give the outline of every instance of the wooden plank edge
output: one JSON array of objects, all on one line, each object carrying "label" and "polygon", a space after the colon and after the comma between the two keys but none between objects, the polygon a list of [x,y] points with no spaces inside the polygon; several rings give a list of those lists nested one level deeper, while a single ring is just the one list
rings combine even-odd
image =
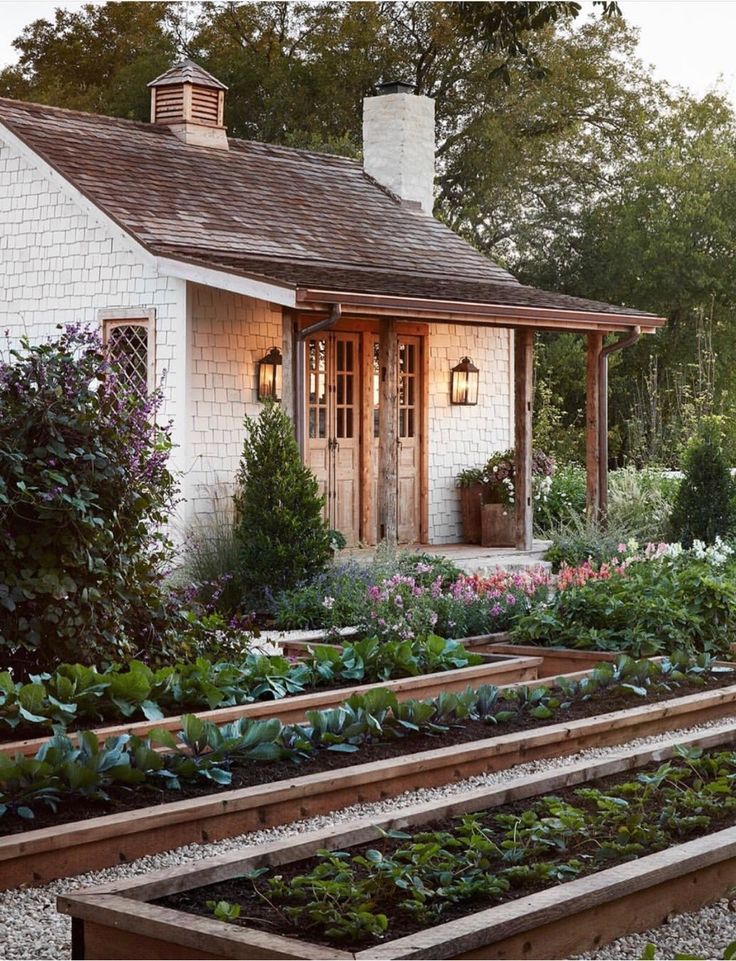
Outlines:
[{"label": "wooden plank edge", "polygon": [[[620,894],[638,891],[717,862],[736,857],[736,826],[560,885],[383,944],[358,953],[355,959],[413,959],[433,957],[456,957],[468,948],[490,946],[489,927],[496,942],[520,931],[527,931],[543,920],[548,921],[614,900]],[[246,858],[233,853],[203,863],[195,869],[170,868],[135,881],[121,882],[57,898],[58,910],[73,917],[100,921],[100,908],[117,910],[117,925],[157,937],[144,922],[160,923],[176,932],[175,943],[192,945],[190,914],[141,903],[143,899],[199,887],[234,875],[257,863],[264,864],[264,853],[279,851],[288,855],[270,861],[279,864],[302,859],[321,846],[347,848],[378,837],[378,827],[409,827],[408,821],[437,820],[451,815],[446,806],[430,802],[408,810],[397,818],[389,817],[375,823],[357,822],[253,849]],[[632,751],[601,764],[571,766],[550,777],[544,773],[517,780],[513,800],[534,795],[565,786],[639,767],[672,754],[677,741],[642,754]],[[216,937],[236,941],[238,948],[266,947],[291,953],[251,954],[247,957],[326,958],[351,958],[352,954],[329,954],[330,949],[241,927],[219,928]],[[220,923],[197,917],[197,928],[210,937],[210,926]],[[507,803],[510,785],[503,789],[503,798],[495,797],[496,805]],[[703,738],[689,737],[686,742],[713,742],[713,734]],[[173,886],[167,882],[178,876],[187,883]],[[222,957],[241,957],[226,950]],[[478,810],[475,804],[463,810]],[[465,800],[478,796],[474,791]],[[316,946],[321,953],[310,953]]]},{"label": "wooden plank edge", "polygon": [[356,959],[380,961],[384,959],[421,959],[429,957],[456,957],[461,952],[483,947],[487,948],[513,935],[528,931],[543,922],[547,923],[564,918],[573,918],[576,913],[592,908],[602,908],[624,895],[636,893],[719,862],[736,859],[736,827],[731,827],[634,860],[620,863],[591,875],[553,886],[525,897],[519,898],[416,933],[410,936],[387,942],[357,953]]},{"label": "wooden plank edge", "polygon": [[735,741],[736,724],[731,722],[706,732],[698,732],[682,737],[674,737],[644,749],[637,747],[620,751],[603,759],[586,759],[559,768],[521,776],[494,787],[483,787],[438,800],[423,801],[378,817],[368,816],[272,842],[267,842],[203,860],[197,864],[160,869],[140,877],[116,881],[81,890],[79,895],[115,893],[136,899],[164,896],[181,890],[187,890],[231,877],[259,864],[273,867],[310,857],[321,847],[350,847],[369,842],[381,836],[381,830],[401,829],[500,806],[548,792],[552,792],[586,781],[604,778],[668,759],[673,756],[679,746],[709,749]]},{"label": "wooden plank edge", "polygon": [[585,738],[597,736],[601,731],[617,730],[630,736],[644,736],[640,728],[656,720],[680,718],[713,706],[733,704],[736,700],[736,684],[726,688],[689,695],[685,697],[568,722],[546,725],[531,732],[523,731],[354,766],[345,769],[298,776],[291,779],[143,808],[0,837],[0,862],[89,843],[106,836],[128,836],[197,818],[219,817],[237,811],[274,806],[297,794],[303,801],[348,788],[379,781],[386,783],[435,767],[461,767],[465,758],[497,758],[506,754],[532,761],[535,749],[554,742],[569,752],[586,749]]}]

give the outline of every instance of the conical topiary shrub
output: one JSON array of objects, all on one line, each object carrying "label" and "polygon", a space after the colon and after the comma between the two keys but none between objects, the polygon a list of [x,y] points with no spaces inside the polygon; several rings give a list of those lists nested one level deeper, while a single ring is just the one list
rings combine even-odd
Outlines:
[{"label": "conical topiary shrub", "polygon": [[268,593],[290,588],[323,570],[331,555],[331,535],[323,518],[323,502],[315,476],[302,462],[292,422],[277,404],[267,403],[257,418],[245,417],[246,437],[237,479],[236,506],[236,532],[240,543],[243,585],[257,603]]},{"label": "conical topiary shrub", "polygon": [[718,537],[725,537],[733,531],[736,521],[736,485],[730,471],[730,466],[725,456],[721,439],[721,432],[716,419],[710,418],[702,423],[699,433],[691,442],[686,452],[684,466],[684,476],[674,503],[671,522],[673,539],[681,541],[683,546],[690,547],[696,539],[711,545]]}]

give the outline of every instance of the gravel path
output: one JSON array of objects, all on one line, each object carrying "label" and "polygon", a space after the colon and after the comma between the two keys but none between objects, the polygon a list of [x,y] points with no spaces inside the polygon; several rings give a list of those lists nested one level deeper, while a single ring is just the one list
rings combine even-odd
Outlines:
[{"label": "gravel path", "polygon": [[640,959],[648,942],[656,945],[656,958],[669,959],[681,954],[707,959],[721,959],[725,948],[736,939],[736,916],[733,903],[725,899],[705,907],[697,912],[673,916],[666,924],[646,932],[621,938],[594,952],[576,956],[581,959],[611,959],[615,961],[626,959]]},{"label": "gravel path", "polygon": [[[245,846],[283,838],[359,817],[390,812],[419,802],[446,797],[484,786],[493,786],[510,779],[560,767],[579,760],[601,758],[621,751],[621,746],[608,748],[590,749],[568,757],[537,761],[515,767],[510,771],[479,775],[454,784],[407,793],[396,798],[374,803],[351,806],[328,816],[322,816],[205,845],[190,845],[162,854],[149,856],[130,863],[57,881],[38,887],[0,892],[0,957],[6,961],[21,959],[68,959],[70,955],[70,921],[55,912],[55,895],[86,886],[141,875],[151,870],[193,862]],[[736,938],[736,915],[730,913],[724,902],[692,915],[681,915],[653,933],[622,939],[596,953],[580,956],[586,958],[639,958],[646,941],[655,941],[659,946],[658,958],[673,957],[674,953],[687,951],[706,957],[720,957],[725,945]],[[644,746],[669,739],[672,733],[629,741],[626,747]],[[680,733],[694,733],[723,725],[723,719],[693,727]]]}]

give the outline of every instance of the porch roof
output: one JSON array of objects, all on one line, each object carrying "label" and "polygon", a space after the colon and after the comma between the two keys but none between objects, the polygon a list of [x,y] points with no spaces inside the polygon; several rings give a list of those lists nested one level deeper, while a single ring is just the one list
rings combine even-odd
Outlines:
[{"label": "porch roof", "polygon": [[230,138],[228,151],[184,144],[167,126],[130,121],[0,98],[0,123],[152,255],[266,282],[287,292],[297,307],[316,310],[338,301],[353,311],[405,315],[500,324],[614,330],[637,326],[651,330],[665,321],[648,313],[523,286],[507,271],[487,258],[439,221],[405,204],[365,174],[359,162],[342,157]]},{"label": "porch roof", "polygon": [[335,263],[254,258],[184,247],[173,248],[161,247],[162,254],[218,270],[235,273],[272,284],[282,284],[295,291],[297,307],[316,311],[338,302],[346,313],[384,314],[458,323],[485,324],[495,326],[530,326],[547,329],[620,331],[639,326],[645,332],[652,332],[666,323],[665,319],[650,313],[515,283],[506,283],[467,279],[436,271],[381,269]]}]

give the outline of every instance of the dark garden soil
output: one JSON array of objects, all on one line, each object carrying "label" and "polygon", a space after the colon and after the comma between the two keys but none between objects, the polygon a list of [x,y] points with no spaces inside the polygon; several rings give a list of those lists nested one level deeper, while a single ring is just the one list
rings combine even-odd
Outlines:
[{"label": "dark garden soil", "polygon": [[736,681],[725,674],[720,673],[704,680],[702,684],[679,684],[675,689],[650,692],[645,699],[632,692],[621,692],[576,703],[564,710],[558,710],[551,719],[538,719],[526,716],[497,725],[479,721],[462,721],[452,725],[447,732],[434,734],[413,733],[391,741],[364,744],[352,753],[324,750],[318,752],[310,759],[297,763],[288,759],[274,762],[243,761],[232,765],[232,783],[220,787],[203,779],[194,784],[184,783],[181,790],[166,789],[147,784],[141,784],[130,787],[115,785],[108,789],[109,801],[77,797],[62,804],[57,812],[38,806],[31,821],[8,813],[0,819],[0,836],[14,834],[155,805],[220,794],[225,792],[353,766],[413,754],[596,716],[604,713],[621,711],[728,686]]},{"label": "dark garden soil", "polygon": [[[309,930],[303,917],[297,922],[292,922],[258,892],[266,889],[265,879],[279,874],[288,884],[295,877],[311,872],[320,862],[316,857],[280,866],[268,872],[255,883],[243,877],[231,879],[214,884],[173,894],[151,903],[212,919],[213,914],[206,901],[225,901],[241,905],[241,916],[233,923],[294,939],[356,951],[369,947],[377,941],[367,938],[346,944],[331,940],[317,930]],[[563,882],[548,880],[521,884],[504,893],[478,897],[459,903],[446,903],[441,918],[435,924],[443,924],[485,909],[516,900]],[[581,808],[594,808],[592,802],[582,801],[575,793],[580,787],[606,789],[632,781],[639,773],[657,771],[660,761],[638,769],[553,792],[555,797]],[[423,924],[400,910],[396,902],[381,904],[379,910],[387,915],[389,923],[385,940],[390,941],[411,935],[435,925]],[[679,836],[673,836],[666,848],[726,829],[736,823],[736,812],[730,811],[719,817],[712,817],[707,827],[696,827]],[[590,858],[585,875],[590,875],[614,866],[618,861],[614,860],[592,863],[591,853],[595,843],[583,835],[577,844],[571,844],[564,852],[565,862],[577,857]],[[480,813],[482,826],[493,827],[495,814],[521,815],[537,798],[532,797]],[[365,854],[369,849],[379,849],[385,856],[392,853],[408,841],[385,838],[348,849],[351,855]],[[451,831],[457,827],[457,820],[446,819],[424,824],[414,834],[439,831]],[[718,751],[734,750],[734,744],[719,745]]]}]

